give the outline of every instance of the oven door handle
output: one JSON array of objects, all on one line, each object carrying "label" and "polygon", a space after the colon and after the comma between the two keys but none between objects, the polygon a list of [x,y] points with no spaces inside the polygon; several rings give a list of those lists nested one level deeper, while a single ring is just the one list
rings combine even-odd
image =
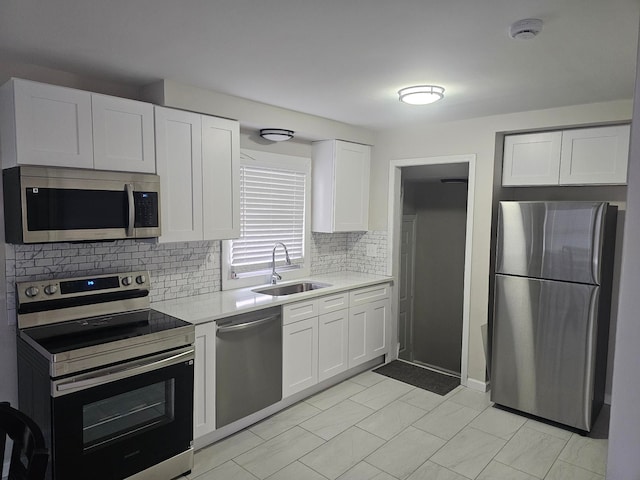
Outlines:
[{"label": "oven door handle", "polygon": [[89,374],[80,375],[71,379],[66,379],[55,385],[53,396],[63,395],[77,391],[86,389],[129,377],[146,373],[166,367],[194,359],[194,347],[189,347],[188,349],[179,353],[173,352],[149,358],[139,361],[134,364],[129,363],[118,368],[109,368],[102,371],[93,372]]},{"label": "oven door handle", "polygon": [[128,207],[128,222],[126,232],[127,237],[132,237],[134,232],[135,218],[135,204],[133,192],[134,186],[128,182],[125,186],[125,190],[127,195]]}]

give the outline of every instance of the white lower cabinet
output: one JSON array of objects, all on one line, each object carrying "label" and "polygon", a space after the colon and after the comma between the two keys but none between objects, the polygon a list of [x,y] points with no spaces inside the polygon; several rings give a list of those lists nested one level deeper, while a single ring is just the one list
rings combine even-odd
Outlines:
[{"label": "white lower cabinet", "polygon": [[[287,304],[282,307],[283,337],[282,351],[283,369],[282,397],[286,398],[315,385],[360,364],[386,354],[388,349],[388,323],[390,312],[390,283],[372,286]],[[215,387],[216,357],[215,353],[217,324],[213,321],[195,325],[194,400],[194,439],[202,438],[216,430],[215,406],[216,391]]]},{"label": "white lower cabinet", "polygon": [[318,318],[318,381],[322,381],[347,370],[348,366],[348,323],[349,317],[347,308],[338,311],[321,315]]},{"label": "white lower cabinet", "polygon": [[347,369],[348,301],[349,300],[347,292],[289,304],[283,306],[283,397],[287,397],[314,385]]},{"label": "white lower cabinet", "polygon": [[201,437],[215,430],[215,354],[216,322],[203,323],[195,326],[195,351],[194,374],[194,438]]},{"label": "white lower cabinet", "polygon": [[390,284],[382,284],[309,300],[288,304],[283,307],[283,398],[287,397],[363,363],[388,353],[388,324],[390,312]]},{"label": "white lower cabinet", "polygon": [[313,317],[283,326],[283,398],[303,390],[314,385],[318,382],[318,317]]},{"label": "white lower cabinet", "polygon": [[390,312],[389,285],[378,286],[362,289],[351,292],[350,297],[348,343],[348,369],[383,355],[388,352],[388,323]]}]

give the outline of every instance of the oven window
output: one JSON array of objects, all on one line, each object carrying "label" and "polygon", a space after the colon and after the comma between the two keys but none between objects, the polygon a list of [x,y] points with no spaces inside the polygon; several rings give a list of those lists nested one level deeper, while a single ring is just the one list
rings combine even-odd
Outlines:
[{"label": "oven window", "polygon": [[83,445],[85,451],[109,442],[169,423],[174,420],[174,406],[175,388],[174,379],[170,379],[97,401],[83,406]]}]

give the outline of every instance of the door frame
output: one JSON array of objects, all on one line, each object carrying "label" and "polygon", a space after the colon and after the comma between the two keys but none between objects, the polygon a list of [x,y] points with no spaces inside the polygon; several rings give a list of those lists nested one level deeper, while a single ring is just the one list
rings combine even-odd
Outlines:
[{"label": "door frame", "polygon": [[[468,170],[467,210],[463,294],[463,315],[461,361],[461,385],[479,389],[479,382],[473,380],[469,383],[468,374],[469,339],[470,317],[470,293],[473,237],[474,197],[476,178],[476,154],[466,154],[464,155],[457,155],[391,160],[389,170],[388,226],[389,230],[389,241],[387,247],[387,271],[395,278],[399,278],[400,254],[400,242],[402,215],[402,196],[401,171],[403,167],[438,165],[460,163],[468,163]],[[398,337],[398,318],[392,326],[391,338],[396,340],[396,345],[391,349],[392,357],[397,358],[399,345],[397,341]],[[399,312],[399,300],[397,289],[393,289],[392,303],[393,311]]]}]

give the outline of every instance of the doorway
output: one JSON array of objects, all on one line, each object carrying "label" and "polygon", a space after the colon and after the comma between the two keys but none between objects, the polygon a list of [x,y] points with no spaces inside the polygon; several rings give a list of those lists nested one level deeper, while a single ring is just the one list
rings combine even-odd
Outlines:
[{"label": "doorway", "polygon": [[[393,338],[398,338],[397,356],[402,359],[433,367],[445,372],[459,374],[462,385],[468,386],[468,364],[471,245],[473,222],[473,206],[475,175],[475,155],[457,155],[453,156],[395,160],[391,162],[389,174],[389,217],[390,233],[388,270],[398,279],[398,288],[394,289],[394,303],[397,321],[391,333]],[[440,197],[452,197],[454,204],[466,206],[453,215],[449,212],[441,212],[437,215],[448,221],[454,216],[458,217],[455,233],[444,233],[445,226],[427,226],[425,230],[443,231],[444,235],[431,239],[439,243],[445,253],[435,253],[436,247],[419,239],[421,226],[420,213],[406,208],[405,202],[412,195],[428,208],[430,202],[444,200]],[[423,313],[431,308],[423,305],[424,291],[435,290],[444,277],[443,271],[447,274],[457,269],[453,283],[457,286],[456,296],[444,298],[442,293],[431,295],[432,309],[447,306],[454,306],[457,324],[441,320],[447,312],[438,312],[439,321],[430,326],[423,319]],[[440,274],[431,279],[429,284],[418,278],[417,269],[423,261],[421,255],[432,261],[441,261],[440,265],[429,265],[427,269]],[[443,361],[441,354],[449,349],[451,344],[457,345],[453,354]],[[455,184],[444,184],[439,181],[443,178],[454,178],[458,180]],[[445,235],[454,235],[456,242],[448,242]],[[440,350],[436,360],[424,353],[435,353]],[[432,213],[445,208],[432,206]],[[459,266],[455,269],[446,267],[454,263]],[[450,255],[450,250],[455,250],[455,258]]]},{"label": "doorway", "polygon": [[462,344],[463,288],[464,274],[468,164],[463,163],[444,166],[402,167],[403,210],[400,252],[399,303],[399,323],[400,343],[399,358],[446,373],[460,376],[461,370]]}]

